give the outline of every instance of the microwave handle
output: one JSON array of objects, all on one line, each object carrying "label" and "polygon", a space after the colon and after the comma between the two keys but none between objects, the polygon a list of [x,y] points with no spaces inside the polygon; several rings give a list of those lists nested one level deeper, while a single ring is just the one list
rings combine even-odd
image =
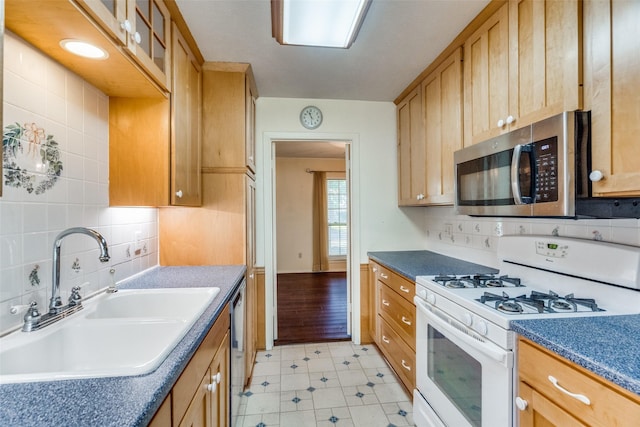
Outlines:
[{"label": "microwave handle", "polygon": [[[514,147],[511,164],[511,184],[514,201],[516,205],[531,204],[535,198],[534,189],[535,187],[532,188],[532,197],[523,198],[520,191],[520,187],[519,174],[521,154],[523,152],[533,153],[532,145],[530,144],[522,145],[524,144],[519,144]],[[535,161],[532,156],[530,156],[532,177],[536,177],[535,168]],[[533,178],[532,180],[532,186],[535,185]]]}]

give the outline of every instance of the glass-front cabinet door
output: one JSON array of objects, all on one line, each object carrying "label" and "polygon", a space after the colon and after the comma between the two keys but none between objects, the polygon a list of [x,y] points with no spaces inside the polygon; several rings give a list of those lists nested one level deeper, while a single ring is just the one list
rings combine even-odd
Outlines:
[{"label": "glass-front cabinet door", "polygon": [[122,44],[125,49],[131,54],[136,61],[163,89],[168,90],[170,86],[170,28],[171,20],[170,13],[164,4],[162,0],[75,0],[104,30]]},{"label": "glass-front cabinet door", "polygon": [[170,13],[162,1],[158,0],[136,0],[131,2],[135,12],[135,30],[133,38],[127,46],[141,64],[154,78],[160,84],[165,88],[170,88],[170,42],[171,38],[170,27],[171,22]]}]

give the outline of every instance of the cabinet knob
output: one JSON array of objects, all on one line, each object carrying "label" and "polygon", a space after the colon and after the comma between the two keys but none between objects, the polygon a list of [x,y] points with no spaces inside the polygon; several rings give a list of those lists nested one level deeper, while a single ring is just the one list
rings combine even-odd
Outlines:
[{"label": "cabinet knob", "polygon": [[217,388],[217,384],[214,380],[213,382],[207,385],[207,390],[211,392],[215,392]]},{"label": "cabinet knob", "polygon": [[182,190],[178,190],[175,194],[178,198],[182,198],[183,197],[183,193]]},{"label": "cabinet knob", "polygon": [[418,194],[416,197],[417,200],[423,200],[425,198],[424,194]]},{"label": "cabinet knob", "polygon": [[527,409],[528,403],[527,401],[518,396],[517,396],[515,400],[516,407],[521,411],[523,411]]},{"label": "cabinet knob", "polygon": [[506,122],[502,119],[499,119],[497,123],[497,127],[501,128],[504,127],[505,123]]},{"label": "cabinet knob", "polygon": [[590,181],[595,182],[601,181],[604,177],[604,174],[599,170],[593,170],[589,175],[589,177]]},{"label": "cabinet knob", "polygon": [[120,28],[126,32],[128,33],[132,31],[131,23],[127,20],[120,22]]},{"label": "cabinet knob", "polygon": [[515,118],[513,116],[509,115],[506,119],[506,124],[509,125],[515,121]]},{"label": "cabinet knob", "polygon": [[212,376],[212,381],[218,384],[221,382],[221,374],[219,371],[218,373]]},{"label": "cabinet knob", "polygon": [[141,42],[141,36],[139,32],[134,32],[136,33],[131,35],[131,40],[137,44],[140,44]]}]

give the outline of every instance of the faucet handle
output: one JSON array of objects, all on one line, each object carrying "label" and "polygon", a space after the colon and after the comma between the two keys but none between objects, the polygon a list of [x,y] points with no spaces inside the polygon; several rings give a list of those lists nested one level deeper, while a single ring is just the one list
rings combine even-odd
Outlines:
[{"label": "faucet handle", "polygon": [[80,286],[74,286],[71,291],[71,294],[68,301],[69,306],[75,306],[80,304],[82,299],[82,298],[79,292],[81,288]]},{"label": "faucet handle", "polygon": [[37,307],[37,302],[35,301],[31,301],[24,317],[24,321],[27,322],[33,322],[38,320],[41,316],[39,311]]}]

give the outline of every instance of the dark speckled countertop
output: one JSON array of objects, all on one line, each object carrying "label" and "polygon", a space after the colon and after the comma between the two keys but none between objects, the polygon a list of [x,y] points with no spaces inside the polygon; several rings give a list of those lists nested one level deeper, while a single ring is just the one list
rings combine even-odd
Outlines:
[{"label": "dark speckled countertop", "polygon": [[443,274],[479,274],[498,273],[497,269],[492,268],[458,259],[433,252],[424,250],[417,250],[415,251],[399,251],[377,252],[368,252],[369,258],[402,275],[415,281],[417,276],[436,275]]},{"label": "dark speckled countertop", "polygon": [[240,284],[245,272],[245,266],[208,266],[204,267],[157,267],[139,276],[127,280],[118,286],[122,289],[195,287],[220,287],[220,292],[187,334],[156,370],[146,375],[136,376],[12,384],[0,385],[0,426],[143,426],[148,424],[224,307]]},{"label": "dark speckled countertop", "polygon": [[541,345],[567,359],[622,387],[640,395],[640,315],[622,315],[556,319],[520,320],[511,323],[513,330],[522,336]]}]

